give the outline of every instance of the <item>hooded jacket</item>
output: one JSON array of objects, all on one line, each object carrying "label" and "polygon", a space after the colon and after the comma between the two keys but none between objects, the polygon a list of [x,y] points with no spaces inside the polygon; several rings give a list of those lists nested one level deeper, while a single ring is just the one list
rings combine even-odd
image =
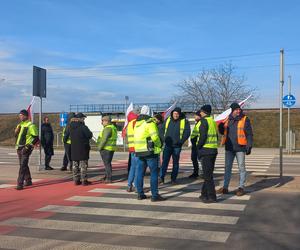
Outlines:
[{"label": "hooded jacket", "polygon": [[[166,131],[165,132],[167,119],[164,121],[161,132],[161,136],[164,140],[165,144],[170,147],[181,147],[184,143],[189,137],[191,132],[190,127],[189,121],[188,121],[183,113],[182,113],[180,108],[175,108],[171,113],[170,118],[170,122]],[[182,137],[182,139],[180,139],[180,121],[185,118],[185,125]],[[174,120],[173,118],[173,114],[176,110],[179,114],[180,115],[178,120]]]},{"label": "hooded jacket", "polygon": [[[136,121],[135,121],[132,120],[135,120],[138,118],[138,115],[133,112],[130,112],[128,115],[127,120],[128,118],[128,123],[126,131],[126,135],[127,133],[128,126],[133,126],[134,128]],[[129,152],[135,152],[135,151],[134,147],[129,147]],[[134,121],[133,122],[131,124],[131,121]]]},{"label": "hooded jacket", "polygon": [[71,145],[71,158],[73,161],[77,161],[88,160],[89,158],[90,145],[89,142],[93,135],[92,133],[82,120],[77,118],[72,118],[68,130],[66,130],[64,140],[66,141],[69,136],[72,142]]}]

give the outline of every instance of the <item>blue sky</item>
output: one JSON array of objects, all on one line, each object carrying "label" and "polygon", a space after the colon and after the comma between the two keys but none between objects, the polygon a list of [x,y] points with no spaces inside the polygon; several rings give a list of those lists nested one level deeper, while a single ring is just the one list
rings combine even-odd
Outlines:
[{"label": "blue sky", "polygon": [[207,69],[215,67],[223,63],[230,62],[237,67],[237,74],[244,75],[249,86],[258,88],[259,100],[251,107],[278,107],[279,89],[279,48],[285,48],[285,81],[288,75],[292,76],[292,93],[299,98],[300,38],[300,1],[259,0],[218,0],[160,0],[147,1],[143,0],[43,0],[1,0],[0,31],[0,112],[16,112],[30,103],[32,91],[32,65],[47,68],[48,80],[47,98],[44,103],[45,111],[68,111],[70,104],[103,103],[124,103],[124,96],[129,96],[130,100],[136,102],[168,102],[173,95],[179,92],[173,85],[195,74],[203,68]]}]

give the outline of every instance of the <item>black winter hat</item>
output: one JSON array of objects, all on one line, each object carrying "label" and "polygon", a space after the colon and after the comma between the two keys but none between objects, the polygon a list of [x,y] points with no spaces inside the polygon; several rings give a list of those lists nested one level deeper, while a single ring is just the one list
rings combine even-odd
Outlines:
[{"label": "black winter hat", "polygon": [[29,116],[27,115],[29,115],[27,110],[24,109],[20,111],[19,114],[21,114],[27,117]]},{"label": "black winter hat", "polygon": [[209,115],[210,115],[212,110],[211,105],[207,104],[208,105],[203,105],[200,110],[205,113]]},{"label": "black winter hat", "polygon": [[232,110],[232,112],[237,109],[240,109],[241,108],[239,104],[235,102],[231,104],[230,107]]},{"label": "black winter hat", "polygon": [[86,117],[83,113],[79,112],[81,113],[77,113],[75,117],[78,118],[86,118]]},{"label": "black winter hat", "polygon": [[179,107],[175,107],[173,111],[174,112],[179,112],[177,113],[181,114],[181,108]]}]

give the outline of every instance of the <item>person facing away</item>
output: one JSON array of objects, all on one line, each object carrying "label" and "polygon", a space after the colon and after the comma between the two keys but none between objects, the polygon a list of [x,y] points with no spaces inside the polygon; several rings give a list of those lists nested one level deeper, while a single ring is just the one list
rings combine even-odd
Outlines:
[{"label": "person facing away", "polygon": [[66,141],[70,138],[72,143],[71,144],[71,158],[74,164],[73,169],[73,178],[75,186],[81,184],[86,186],[90,184],[87,177],[87,172],[89,156],[90,148],[90,142],[89,142],[92,137],[92,133],[89,129],[84,123],[84,119],[87,117],[82,113],[78,113],[75,117],[71,119],[69,129],[65,131],[64,141]]},{"label": "person facing away", "polygon": [[160,183],[164,183],[167,170],[171,156],[173,161],[173,167],[171,175],[171,183],[176,185],[176,181],[179,169],[179,162],[181,150],[183,145],[190,135],[190,126],[189,122],[185,117],[185,115],[181,112],[181,108],[177,107],[171,112],[170,118],[169,116],[164,122],[162,129],[165,146],[163,152],[163,160],[160,172]]},{"label": "person facing away", "polygon": [[102,119],[103,130],[99,133],[99,138],[98,136],[97,143],[98,149],[100,152],[101,157],[105,167],[105,175],[101,180],[101,181],[105,181],[105,183],[111,183],[112,181],[112,161],[114,153],[116,150],[117,134],[117,130],[115,126],[111,123],[111,117],[109,116],[103,116]]},{"label": "person facing away", "polygon": [[201,124],[200,119],[201,121],[201,109],[194,113],[195,125],[191,134],[190,139],[192,145],[191,150],[191,159],[193,166],[193,173],[188,177],[191,178],[198,178],[199,176],[199,166],[197,150],[197,144],[199,137],[199,128]]},{"label": "person facing away", "polygon": [[71,119],[75,117],[75,113],[74,112],[70,112],[68,115],[68,119],[67,122],[66,127],[63,128],[62,137],[62,141],[64,146],[64,150],[63,165],[60,170],[62,171],[66,171],[69,164],[69,170],[72,171],[73,167],[73,165],[71,157],[71,140],[69,136],[67,140],[68,141],[64,141],[65,132],[69,130],[69,127]]},{"label": "person facing away", "polygon": [[221,144],[225,146],[225,170],[223,187],[216,191],[221,194],[226,194],[229,192],[228,189],[231,177],[233,161],[236,157],[237,161],[239,170],[239,186],[236,192],[236,196],[241,196],[245,194],[245,186],[247,171],[246,173],[245,159],[245,155],[251,154],[251,150],[253,145],[253,135],[252,128],[250,120],[243,112],[239,104],[237,103],[232,103],[230,107],[231,109],[231,113],[227,119],[223,122],[219,124],[219,131],[223,136]]},{"label": "person facing away", "polygon": [[[35,144],[39,141],[38,134],[38,130],[36,126],[28,119],[29,113],[24,109],[19,112],[19,116],[20,122],[17,126],[15,130],[16,145],[17,153],[19,161],[19,172],[17,181],[17,185],[16,190],[22,190],[24,186],[32,186],[32,180],[30,170],[28,165],[30,156],[33,150]],[[24,183],[25,180],[25,185]]]},{"label": "person facing away", "polygon": [[140,200],[146,199],[147,197],[144,193],[143,185],[144,183],[144,176],[146,171],[147,165],[150,169],[150,187],[152,196],[151,199],[152,202],[162,201],[166,199],[159,195],[158,188],[158,175],[159,169],[158,165],[159,155],[161,151],[161,142],[157,125],[151,117],[150,114],[151,112],[148,106],[144,105],[141,109],[140,115],[137,118],[134,130],[134,142],[135,154],[137,158],[137,166],[138,170],[137,177],[137,191],[138,195],[137,199]]},{"label": "person facing away", "polygon": [[202,118],[201,118],[200,122],[201,122],[199,129],[199,138],[197,143],[198,157],[201,161],[204,182],[202,186],[201,194],[199,198],[205,203],[212,203],[217,201],[214,181],[213,174],[216,159],[218,152],[217,147],[218,149],[218,132],[216,123],[211,115],[211,111],[212,109],[210,105],[203,105],[200,110],[201,110],[200,114]]},{"label": "person facing away", "polygon": [[45,158],[45,170],[53,170],[53,168],[49,166],[52,157],[54,154],[53,144],[54,138],[53,130],[51,125],[47,116],[45,116],[43,120],[43,124],[41,126],[41,144],[44,150]]}]

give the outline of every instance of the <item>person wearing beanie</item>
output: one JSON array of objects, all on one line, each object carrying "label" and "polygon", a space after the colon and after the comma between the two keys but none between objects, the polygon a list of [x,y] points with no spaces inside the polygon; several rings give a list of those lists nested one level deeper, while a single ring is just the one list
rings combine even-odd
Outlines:
[{"label": "person wearing beanie", "polygon": [[200,112],[201,117],[199,129],[199,136],[197,146],[198,153],[198,157],[201,161],[203,172],[203,176],[204,182],[202,186],[201,194],[199,198],[205,203],[212,203],[217,201],[214,181],[213,174],[216,159],[218,152],[217,147],[218,149],[218,134],[217,127],[216,123],[211,115],[211,105],[205,105],[201,107]]},{"label": "person wearing beanie", "polygon": [[134,135],[134,143],[135,155],[137,158],[137,169],[136,190],[138,195],[137,199],[140,200],[147,199],[147,197],[144,193],[144,178],[147,166],[150,168],[150,187],[152,196],[151,197],[151,201],[154,202],[164,201],[166,199],[160,195],[158,189],[159,158],[162,146],[157,125],[153,118],[149,114],[151,113],[149,108],[145,108],[148,106],[142,106],[141,112],[136,121],[133,133]]},{"label": "person wearing beanie", "polygon": [[101,157],[105,167],[105,175],[101,180],[101,181],[105,181],[105,183],[111,183],[112,181],[112,161],[114,153],[116,150],[117,134],[117,130],[115,126],[111,123],[111,117],[109,116],[102,116],[102,123],[103,127],[102,131],[100,131],[97,141],[97,146]]},{"label": "person wearing beanie", "polygon": [[90,139],[92,138],[93,134],[85,124],[84,121],[85,115],[81,114],[79,118],[77,115],[73,118],[71,118],[70,123],[65,132],[64,138],[64,142],[67,143],[70,138],[71,144],[71,159],[73,163],[73,180],[75,185],[82,185],[86,186],[90,184],[88,180],[87,172],[88,164],[90,149]]},{"label": "person wearing beanie", "polygon": [[62,171],[66,171],[69,164],[69,170],[72,171],[73,169],[73,163],[71,159],[71,141],[70,137],[65,140],[64,139],[66,130],[67,131],[69,131],[69,128],[71,120],[72,119],[75,117],[75,113],[74,112],[70,112],[68,115],[67,122],[66,126],[63,128],[62,135],[62,141],[64,145],[64,150],[63,165],[60,170]]},{"label": "person wearing beanie", "polygon": [[[17,181],[17,185],[16,190],[22,190],[24,186],[32,186],[32,180],[30,170],[28,165],[30,156],[33,150],[35,144],[39,141],[38,134],[38,130],[36,126],[28,119],[29,113],[24,109],[19,112],[19,116],[20,122],[17,126],[15,130],[16,144],[17,153],[19,160],[20,167]],[[25,185],[24,183],[25,180]]]},{"label": "person wearing beanie", "polygon": [[226,194],[229,192],[228,189],[231,177],[233,161],[236,157],[237,161],[239,170],[239,186],[236,192],[236,196],[241,196],[245,194],[246,171],[245,162],[245,155],[250,155],[253,143],[253,134],[251,125],[250,121],[248,117],[244,115],[239,104],[235,102],[230,105],[231,113],[227,119],[219,124],[219,132],[223,137],[221,143],[223,145],[225,145],[225,170],[223,187],[217,190],[217,193],[222,194]]},{"label": "person wearing beanie", "polygon": [[191,152],[191,158],[193,165],[193,173],[188,177],[191,178],[198,178],[199,176],[199,165],[197,153],[197,143],[199,136],[199,128],[201,124],[200,120],[201,118],[201,109],[194,113],[195,125],[191,134],[190,139],[192,145]]},{"label": "person wearing beanie", "polygon": [[161,168],[160,173],[160,182],[162,185],[165,181],[165,177],[171,156],[173,161],[173,167],[171,175],[171,184],[176,184],[177,177],[179,170],[179,163],[180,155],[182,147],[185,142],[189,137],[191,131],[189,122],[181,111],[181,108],[175,107],[170,116],[164,122],[162,128],[162,136],[165,146],[163,152],[163,159]]},{"label": "person wearing beanie", "polygon": [[41,144],[44,149],[45,159],[45,170],[53,170],[53,168],[49,165],[52,157],[54,154],[53,144],[54,138],[53,130],[51,125],[47,116],[45,116],[43,120],[44,122],[41,127]]}]

